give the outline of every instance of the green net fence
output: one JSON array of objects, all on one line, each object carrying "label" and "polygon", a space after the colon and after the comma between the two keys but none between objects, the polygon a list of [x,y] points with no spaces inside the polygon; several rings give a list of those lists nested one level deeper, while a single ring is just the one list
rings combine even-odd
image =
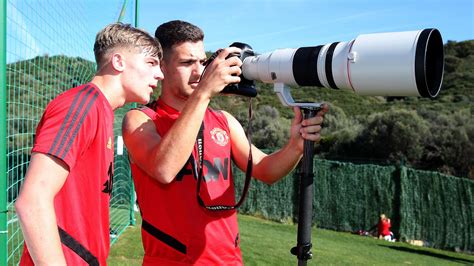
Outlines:
[{"label": "green net fence", "polygon": [[[313,221],[317,227],[341,231],[356,232],[360,230],[376,232],[376,225],[380,214],[385,214],[391,217],[392,230],[396,237],[403,241],[422,240],[426,246],[438,248],[474,251],[474,203],[473,199],[474,181],[432,172],[410,169],[403,166],[382,166],[366,164],[363,165],[316,159],[314,163],[314,180]],[[295,171],[272,186],[253,180],[252,181],[247,199],[240,209],[240,213],[255,215],[268,219],[285,222],[297,222],[299,172]],[[245,177],[243,173],[234,169],[237,195],[241,191]]]},{"label": "green net fence", "polygon": [[474,184],[472,180],[458,178],[437,173],[407,169],[405,174],[401,174],[401,198],[400,215],[401,219],[400,224],[400,235],[402,239],[423,239],[427,241],[429,246],[440,248],[458,248],[462,250],[468,250],[472,251],[474,247],[474,204],[473,200]]},{"label": "green net fence", "polygon": [[[0,16],[2,26],[0,59],[2,67],[0,89],[1,93],[0,108],[0,135],[2,140],[0,144],[0,169],[2,174],[0,187],[3,198],[0,202],[0,265],[18,265],[23,245],[23,238],[15,212],[14,205],[28,164],[36,126],[40,119],[46,104],[58,94],[68,89],[90,80],[95,72],[93,48],[96,33],[106,25],[119,20],[136,26],[136,1],[119,1],[115,0],[91,1],[82,0],[78,1],[59,0],[49,1],[25,0],[20,1],[10,0],[0,0]],[[111,242],[113,243],[125,228],[133,222],[133,190],[126,151],[121,148],[120,132],[122,116],[130,107],[125,107],[115,112],[115,157],[114,184],[110,206]]]}]

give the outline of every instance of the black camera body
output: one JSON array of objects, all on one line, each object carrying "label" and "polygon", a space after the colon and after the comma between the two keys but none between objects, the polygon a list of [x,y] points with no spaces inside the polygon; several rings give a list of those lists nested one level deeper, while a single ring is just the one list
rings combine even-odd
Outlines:
[{"label": "black camera body", "polygon": [[[247,80],[242,74],[240,75],[241,81],[237,84],[229,84],[223,89],[222,93],[229,94],[233,94],[245,96],[249,97],[253,97],[257,96],[257,92],[254,80]],[[238,42],[235,42],[230,45],[230,47],[236,47],[241,49],[241,54],[233,54],[229,56],[238,56],[243,63],[244,59],[250,56],[254,56],[255,54],[252,47],[247,44]]]},{"label": "black camera body", "polygon": [[[257,92],[254,80],[250,80],[246,79],[243,75],[240,75],[241,81],[237,83],[227,85],[221,92],[221,93],[225,94],[229,94],[240,95],[248,97],[257,97]],[[235,42],[230,45],[230,47],[236,47],[241,49],[241,53],[236,53],[230,54],[227,58],[234,56],[237,56],[243,62],[245,58],[250,56],[254,56],[255,54],[251,46],[247,44],[238,42]],[[218,50],[207,60],[206,65],[210,63],[222,50]]]}]

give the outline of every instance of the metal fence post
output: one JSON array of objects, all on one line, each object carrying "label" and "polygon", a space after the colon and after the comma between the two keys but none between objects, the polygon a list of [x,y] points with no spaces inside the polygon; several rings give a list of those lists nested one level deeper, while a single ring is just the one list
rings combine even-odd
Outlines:
[{"label": "metal fence post", "polygon": [[7,218],[8,213],[7,206],[7,184],[6,153],[7,155],[6,128],[6,75],[6,0],[0,0],[0,21],[1,19],[0,28],[0,265],[7,265],[7,239],[8,241]]},{"label": "metal fence post", "polygon": [[[134,183],[131,175],[131,168],[130,170],[130,178],[132,183],[131,188],[132,188],[130,200],[131,199],[130,205],[131,203],[130,214],[130,225],[136,225],[135,208],[135,204],[136,200]],[[135,0],[135,10],[134,24],[138,29],[139,21],[139,0]],[[137,107],[137,104],[135,103],[134,102],[133,107]]]}]

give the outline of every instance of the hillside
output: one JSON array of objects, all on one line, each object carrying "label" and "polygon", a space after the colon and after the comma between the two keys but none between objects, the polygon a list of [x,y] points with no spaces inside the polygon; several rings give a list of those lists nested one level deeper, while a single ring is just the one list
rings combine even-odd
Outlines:
[{"label": "hillside", "polygon": [[[394,163],[404,162],[416,168],[440,171],[449,174],[474,178],[474,120],[472,114],[474,107],[474,40],[460,42],[448,41],[445,45],[445,69],[443,86],[439,96],[433,100],[414,97],[394,98],[359,96],[351,92],[313,87],[295,87],[291,89],[293,97],[297,100],[316,102],[322,101],[330,104],[331,110],[326,117],[324,125],[324,137],[319,146],[317,156],[332,159],[357,162]],[[17,145],[31,144],[34,125],[32,121],[37,121],[47,103],[56,94],[78,84],[88,81],[94,75],[94,63],[78,58],[62,56],[43,56],[7,65],[7,85],[8,103],[8,118],[12,121],[8,129],[10,150],[22,149]],[[288,127],[294,112],[281,104],[273,91],[273,85],[257,82],[258,96],[252,100],[254,112],[253,127],[253,141],[259,148],[274,149],[284,144],[288,136]],[[224,109],[234,114],[246,128],[247,122],[248,104],[247,99],[239,96],[224,96],[215,97],[210,106],[219,109]]]}]

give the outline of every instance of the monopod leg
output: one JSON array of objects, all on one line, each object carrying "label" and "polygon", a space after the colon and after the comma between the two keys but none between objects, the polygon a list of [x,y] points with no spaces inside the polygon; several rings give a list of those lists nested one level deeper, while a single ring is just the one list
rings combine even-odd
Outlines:
[{"label": "monopod leg", "polygon": [[[312,246],[311,239],[312,217],[313,186],[313,168],[314,146],[314,142],[309,140],[304,140],[304,148],[301,168],[299,188],[299,206],[298,223],[297,246],[291,249],[291,253],[297,256],[298,260],[298,265],[306,265],[308,260],[312,258],[312,254],[311,250]],[[303,119],[307,119],[316,116],[316,113],[321,109],[318,107],[301,107],[303,114]]]}]

